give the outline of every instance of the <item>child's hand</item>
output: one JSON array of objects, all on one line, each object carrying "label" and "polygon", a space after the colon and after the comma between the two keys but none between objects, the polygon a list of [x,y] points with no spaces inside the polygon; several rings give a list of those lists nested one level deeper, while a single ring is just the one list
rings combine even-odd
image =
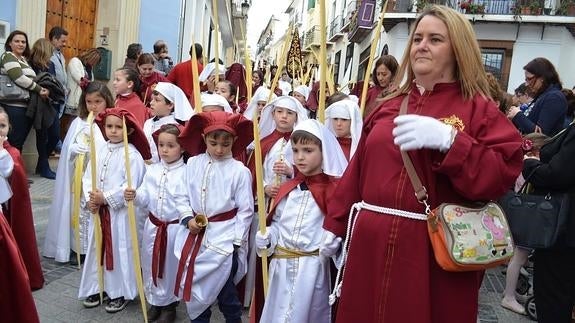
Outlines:
[{"label": "child's hand", "polygon": [[134,189],[126,189],[124,192],[124,199],[127,201],[133,201],[135,199],[136,195],[136,190]]},{"label": "child's hand", "polygon": [[268,185],[264,187],[265,194],[270,197],[273,198],[275,198],[279,190],[279,185]]},{"label": "child's hand", "polygon": [[89,194],[89,203],[98,206],[106,204],[106,202],[102,191],[98,190],[94,191],[90,191]]},{"label": "child's hand", "polygon": [[192,234],[198,234],[202,229],[203,228],[199,227],[195,220],[196,219],[191,219],[188,223],[188,228]]},{"label": "child's hand", "polygon": [[215,89],[215,75],[210,75],[206,81],[206,84],[208,91],[213,93]]},{"label": "child's hand", "polygon": [[279,161],[279,160],[275,162],[272,169],[274,173],[291,177],[293,173],[293,169],[292,167],[287,165],[284,161]]},{"label": "child's hand", "polygon": [[91,213],[97,213],[99,211],[100,205],[98,205],[90,201],[89,201],[87,205],[89,210],[90,210]]}]

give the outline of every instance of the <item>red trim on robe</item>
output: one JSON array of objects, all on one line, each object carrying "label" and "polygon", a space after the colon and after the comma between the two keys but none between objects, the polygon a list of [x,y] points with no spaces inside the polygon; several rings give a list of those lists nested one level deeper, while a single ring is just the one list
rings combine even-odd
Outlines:
[{"label": "red trim on robe", "polygon": [[116,97],[115,106],[120,109],[125,110],[133,114],[137,121],[140,128],[144,129],[143,128],[145,121],[151,117],[151,113],[150,109],[146,107],[136,93],[132,92],[131,94],[125,96],[123,95],[119,95]]},{"label": "red trim on robe", "polygon": [[41,289],[44,284],[44,280],[35,232],[34,222],[28,185],[28,180],[20,153],[17,149],[11,146],[5,140],[4,147],[11,156],[14,162],[14,168],[9,180],[13,194],[12,198],[8,200],[6,209],[4,214],[11,227],[14,236],[27,269],[32,290]]},{"label": "red trim on robe", "polygon": [[15,239],[10,228],[3,214],[0,211],[0,263],[2,266],[0,273],[0,310],[3,322],[27,322],[34,323],[39,322],[39,318],[36,309],[30,286],[26,268]]},{"label": "red trim on robe", "polygon": [[349,162],[350,158],[351,150],[352,138],[348,138],[338,137],[337,140],[342,150],[347,161]]}]

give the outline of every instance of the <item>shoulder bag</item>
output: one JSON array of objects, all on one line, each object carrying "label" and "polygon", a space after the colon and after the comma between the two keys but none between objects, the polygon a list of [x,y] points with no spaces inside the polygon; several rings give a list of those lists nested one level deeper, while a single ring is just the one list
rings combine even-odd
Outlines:
[{"label": "shoulder bag", "polygon": [[566,228],[569,212],[569,197],[567,193],[548,192],[544,194],[538,194],[528,193],[527,185],[537,169],[536,167],[529,175],[519,191],[508,191],[499,201],[506,213],[515,243],[520,246],[537,249],[546,249],[554,246],[560,235]]},{"label": "shoulder bag", "polygon": [[[12,102],[20,102],[29,100],[30,96],[29,90],[23,88],[17,85],[8,75],[4,73],[0,73],[0,103],[4,103],[8,104]],[[2,56],[2,57],[6,54],[3,54]]]},{"label": "shoulder bag", "polygon": [[[508,223],[505,214],[502,209],[497,203],[491,202],[483,203],[479,206],[444,203],[432,210],[427,201],[428,195],[417,174],[409,155],[405,152],[401,151],[403,161],[418,201],[425,206],[425,212],[428,216],[427,222],[429,235],[436,261],[443,270],[456,272],[484,270],[507,262],[513,255],[514,244]],[[405,114],[407,107],[408,95],[401,104],[399,115]]]}]

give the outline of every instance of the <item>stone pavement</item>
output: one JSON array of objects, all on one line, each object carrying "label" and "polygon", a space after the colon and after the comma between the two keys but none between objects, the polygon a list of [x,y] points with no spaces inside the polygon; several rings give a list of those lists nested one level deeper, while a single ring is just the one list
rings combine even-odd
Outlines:
[{"label": "stone pavement", "polygon": [[[81,275],[76,266],[57,263],[50,259],[42,258],[41,261],[46,281],[44,288],[33,293],[40,319],[42,323],[66,322],[143,322],[139,301],[131,302],[124,311],[114,314],[106,313],[103,307],[91,309],[85,309],[82,304],[77,298],[77,293]],[[477,322],[486,323],[516,323],[533,322],[525,316],[518,315],[502,308],[499,304],[505,283],[501,268],[487,271],[480,292],[479,317]],[[32,176],[34,183],[30,186],[31,191],[36,233],[39,247],[41,249],[43,242],[48,219],[49,206],[52,201],[53,181],[38,177]],[[189,322],[184,304],[180,304],[177,311],[177,322]],[[212,310],[212,322],[221,322],[225,321],[215,305]],[[244,322],[248,321],[247,312],[244,312]]]}]

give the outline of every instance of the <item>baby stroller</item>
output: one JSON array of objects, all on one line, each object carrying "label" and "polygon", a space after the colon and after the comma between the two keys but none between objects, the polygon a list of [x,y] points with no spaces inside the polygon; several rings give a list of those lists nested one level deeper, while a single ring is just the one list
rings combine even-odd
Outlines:
[{"label": "baby stroller", "polygon": [[531,319],[535,321],[537,320],[536,310],[535,303],[535,299],[533,293],[532,280],[532,276],[531,272],[523,268],[522,268],[519,275],[516,290],[516,297],[520,303],[524,304],[526,315]]}]

